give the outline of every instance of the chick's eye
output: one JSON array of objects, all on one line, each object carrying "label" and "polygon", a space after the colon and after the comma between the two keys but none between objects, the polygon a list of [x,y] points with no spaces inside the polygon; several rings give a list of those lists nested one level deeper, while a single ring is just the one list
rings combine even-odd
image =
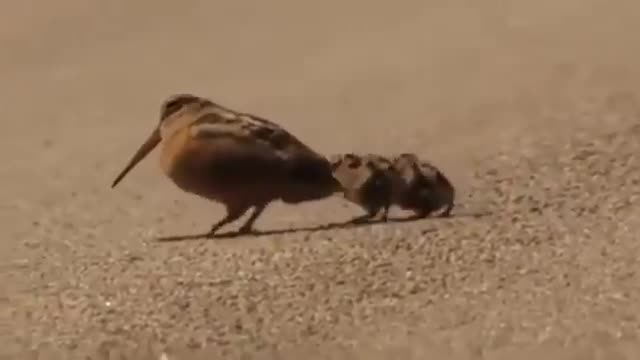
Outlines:
[{"label": "chick's eye", "polygon": [[360,159],[354,158],[349,162],[348,167],[352,169],[355,169],[361,166],[362,164],[360,163],[362,163]]},{"label": "chick's eye", "polygon": [[330,165],[332,170],[336,170],[341,164],[342,163],[342,159],[330,159]]}]

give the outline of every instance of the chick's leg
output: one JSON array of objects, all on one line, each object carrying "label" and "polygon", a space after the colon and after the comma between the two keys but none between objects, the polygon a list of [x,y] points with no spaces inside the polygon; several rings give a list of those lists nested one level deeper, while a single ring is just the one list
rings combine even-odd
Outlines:
[{"label": "chick's leg", "polygon": [[363,215],[359,216],[356,217],[348,221],[349,224],[360,224],[365,223],[369,221],[375,217],[378,213],[380,209],[379,207],[372,207],[368,209],[367,208],[367,213]]},{"label": "chick's leg", "polygon": [[441,217],[450,217],[454,206],[453,202],[449,203],[448,203],[445,208],[439,215]]},{"label": "chick's leg", "polygon": [[380,218],[382,222],[386,222],[388,221],[388,217],[390,206],[391,206],[390,203],[385,203],[382,209],[382,213]]}]

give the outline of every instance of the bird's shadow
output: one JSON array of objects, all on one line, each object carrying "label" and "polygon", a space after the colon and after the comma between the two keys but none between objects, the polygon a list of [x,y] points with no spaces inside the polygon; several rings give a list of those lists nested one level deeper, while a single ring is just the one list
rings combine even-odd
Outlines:
[{"label": "bird's shadow", "polygon": [[[362,222],[354,222],[351,220],[344,222],[337,222],[314,226],[306,227],[284,229],[268,230],[264,231],[258,230],[248,233],[243,233],[236,231],[231,231],[214,235],[209,239],[228,239],[246,236],[254,237],[293,233],[302,232],[310,232],[337,229],[342,229],[355,228],[376,225],[386,225],[394,223],[398,223],[411,222],[430,219],[431,220],[439,219],[444,220],[452,218],[467,217],[472,217],[477,218],[491,215],[491,212],[479,212],[477,213],[472,213],[452,214],[447,217],[432,217],[424,218],[413,216],[397,218],[388,218],[387,221],[379,221],[381,220]],[[175,242],[191,240],[208,239],[209,233],[199,233],[197,234],[180,235],[161,237],[154,239],[159,242]]]}]

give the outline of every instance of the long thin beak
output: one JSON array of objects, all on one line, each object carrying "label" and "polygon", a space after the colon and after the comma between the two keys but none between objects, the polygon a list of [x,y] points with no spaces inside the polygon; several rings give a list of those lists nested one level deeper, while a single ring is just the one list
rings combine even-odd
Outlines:
[{"label": "long thin beak", "polygon": [[156,147],[161,141],[161,137],[159,128],[156,128],[144,143],[140,147],[137,151],[133,156],[127,165],[117,177],[112,184],[110,188],[114,188],[127,174],[134,167]]}]

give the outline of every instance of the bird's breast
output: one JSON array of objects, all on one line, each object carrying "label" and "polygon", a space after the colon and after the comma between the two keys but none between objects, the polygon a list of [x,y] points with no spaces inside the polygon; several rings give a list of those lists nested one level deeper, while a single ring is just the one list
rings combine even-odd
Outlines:
[{"label": "bird's breast", "polygon": [[276,196],[284,184],[282,159],[256,143],[237,138],[231,134],[221,133],[214,137],[194,136],[189,128],[177,131],[163,140],[163,147],[160,162],[164,173],[182,190],[214,200],[234,199],[240,197],[248,197],[257,198],[262,197],[271,198]]},{"label": "bird's breast", "polygon": [[212,185],[209,178],[206,165],[208,153],[196,143],[190,135],[187,127],[175,132],[163,140],[163,146],[160,159],[160,164],[163,171],[178,187],[187,192],[193,193],[210,198],[216,196],[212,196]]}]

